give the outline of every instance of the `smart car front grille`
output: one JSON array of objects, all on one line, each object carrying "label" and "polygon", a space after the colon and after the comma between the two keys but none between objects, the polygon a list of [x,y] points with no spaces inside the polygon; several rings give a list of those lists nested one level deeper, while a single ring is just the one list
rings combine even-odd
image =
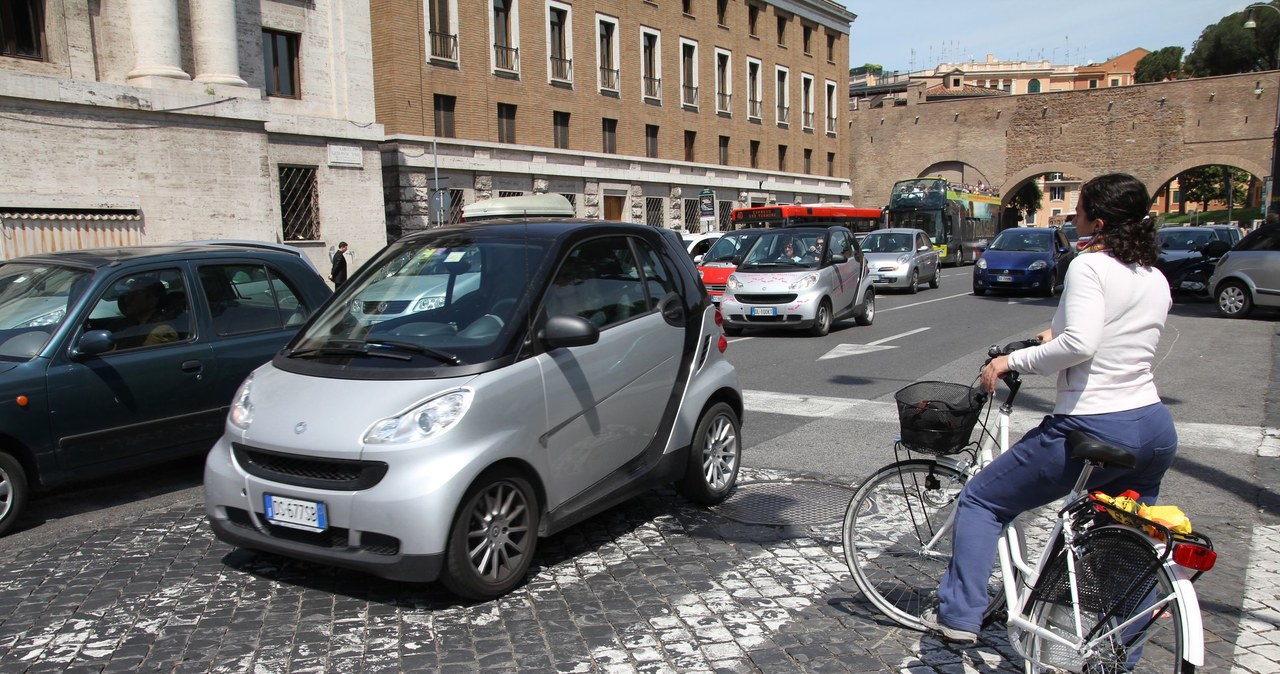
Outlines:
[{"label": "smart car front grille", "polygon": [[236,461],[243,469],[252,475],[278,483],[311,488],[344,491],[364,490],[376,485],[386,474],[389,466],[383,462],[334,459],[316,459],[258,449],[232,442],[232,448]]},{"label": "smart car front grille", "polygon": [[361,310],[365,315],[398,314],[402,313],[407,309],[409,304],[409,300],[399,300],[395,301],[367,301],[361,302]]},{"label": "smart car front grille", "polygon": [[734,297],[738,302],[746,304],[781,304],[793,302],[798,296],[793,293],[787,294],[735,294]]}]

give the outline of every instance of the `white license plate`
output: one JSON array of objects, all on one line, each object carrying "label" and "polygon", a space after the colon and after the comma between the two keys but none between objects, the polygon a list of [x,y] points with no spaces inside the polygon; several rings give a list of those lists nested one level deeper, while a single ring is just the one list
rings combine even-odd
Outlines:
[{"label": "white license plate", "polygon": [[283,526],[318,532],[327,528],[327,511],[324,503],[289,498],[263,493],[266,520],[272,523]]},{"label": "white license plate", "polygon": [[756,316],[772,316],[776,315],[776,311],[774,307],[753,307],[751,310],[751,315]]},{"label": "white license plate", "polygon": [[1012,282],[1013,278],[1010,276],[996,276],[996,280],[1000,282]]}]

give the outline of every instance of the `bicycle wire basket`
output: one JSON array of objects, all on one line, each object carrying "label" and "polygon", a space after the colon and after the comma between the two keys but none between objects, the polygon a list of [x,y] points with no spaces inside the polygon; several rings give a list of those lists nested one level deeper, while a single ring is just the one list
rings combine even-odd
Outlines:
[{"label": "bicycle wire basket", "polygon": [[970,386],[945,382],[925,381],[908,385],[895,393],[899,417],[901,444],[911,451],[944,455],[959,453],[969,444],[970,437],[987,397],[979,390]]}]

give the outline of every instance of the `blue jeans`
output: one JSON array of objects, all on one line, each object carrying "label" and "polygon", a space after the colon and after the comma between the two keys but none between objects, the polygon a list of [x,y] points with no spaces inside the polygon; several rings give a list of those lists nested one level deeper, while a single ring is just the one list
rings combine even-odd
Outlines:
[{"label": "blue jeans", "polygon": [[1162,478],[1176,455],[1177,435],[1169,411],[1161,402],[1141,408],[1121,412],[1092,415],[1051,415],[967,483],[958,500],[953,538],[953,556],[938,588],[939,618],[948,627],[978,633],[989,601],[987,586],[997,555],[997,543],[1003,527],[1021,513],[1063,498],[1074,486],[1084,462],[1070,458],[1065,438],[1070,431],[1081,430],[1099,440],[1135,452],[1137,459],[1134,469],[1116,468],[1096,469],[1091,476],[1087,488],[1114,495],[1128,489],[1139,492],[1141,501],[1149,505],[1156,503]]}]

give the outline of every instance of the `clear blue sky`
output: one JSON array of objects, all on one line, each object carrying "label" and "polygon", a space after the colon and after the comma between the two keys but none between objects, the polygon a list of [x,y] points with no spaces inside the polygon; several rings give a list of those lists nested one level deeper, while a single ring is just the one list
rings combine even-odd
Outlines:
[{"label": "clear blue sky", "polygon": [[1055,4],[1023,0],[837,0],[859,17],[851,24],[850,67],[871,63],[882,65],[886,71],[931,68],[942,62],[982,61],[991,53],[999,60],[1030,60],[1049,59],[1056,64],[1084,64],[1091,61],[1100,62],[1139,46],[1152,51],[1168,46],[1182,46],[1187,54],[1204,28],[1231,13],[1244,10],[1251,2],[1236,0],[1077,0]]}]

